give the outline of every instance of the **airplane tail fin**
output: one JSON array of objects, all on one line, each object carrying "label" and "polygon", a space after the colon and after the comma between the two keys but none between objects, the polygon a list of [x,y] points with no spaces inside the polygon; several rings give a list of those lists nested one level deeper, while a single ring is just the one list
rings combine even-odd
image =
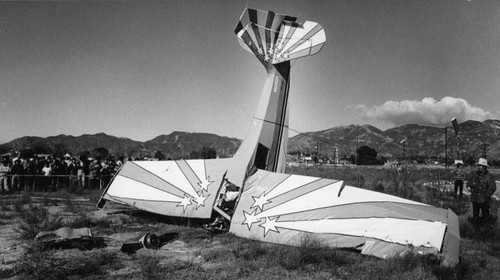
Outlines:
[{"label": "airplane tail fin", "polygon": [[297,17],[275,13],[271,11],[265,11],[247,8],[242,14],[238,23],[234,30],[243,49],[253,54],[265,65],[271,63],[274,65],[282,62],[294,60],[303,57],[313,55],[319,52],[323,46],[326,40],[325,32],[320,24],[314,22],[308,21],[301,23],[296,22]]}]

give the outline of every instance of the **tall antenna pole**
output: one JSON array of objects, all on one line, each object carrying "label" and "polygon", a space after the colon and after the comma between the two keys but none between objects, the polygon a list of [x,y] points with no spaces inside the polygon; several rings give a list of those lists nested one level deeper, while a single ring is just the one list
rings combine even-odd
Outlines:
[{"label": "tall antenna pole", "polygon": [[460,160],[460,141],[459,134],[460,130],[459,129],[459,125],[456,117],[453,117],[451,121],[453,129],[454,129],[455,135],[457,139],[457,160]]},{"label": "tall antenna pole", "polygon": [[448,147],[447,136],[447,128],[449,128],[445,126],[444,131],[445,129],[445,168],[448,169],[448,164],[447,160],[448,154],[448,149],[447,145]]},{"label": "tall antenna pole", "polygon": [[320,153],[319,143],[319,139],[316,139],[317,143],[316,144],[316,153],[318,164],[320,159],[319,151]]}]

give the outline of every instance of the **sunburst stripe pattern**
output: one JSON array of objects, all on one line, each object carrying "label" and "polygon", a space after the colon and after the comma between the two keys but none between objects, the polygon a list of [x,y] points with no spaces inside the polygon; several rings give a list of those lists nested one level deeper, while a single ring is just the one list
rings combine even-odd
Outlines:
[{"label": "sunburst stripe pattern", "polygon": [[323,28],[318,23],[307,21],[303,24],[296,23],[296,17],[288,16],[274,13],[270,11],[263,11],[252,9],[246,9],[242,15],[234,31],[240,40],[240,44],[244,49],[253,54],[264,64],[270,63],[275,64],[310,55],[317,53],[322,47],[326,40],[325,34]]}]

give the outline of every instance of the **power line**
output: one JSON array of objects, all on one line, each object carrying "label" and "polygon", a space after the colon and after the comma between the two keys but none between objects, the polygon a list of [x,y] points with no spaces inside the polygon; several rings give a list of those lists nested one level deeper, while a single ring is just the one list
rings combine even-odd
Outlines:
[{"label": "power line", "polygon": [[299,135],[301,135],[309,137],[317,141],[334,146],[337,146],[337,144],[330,142],[325,140],[308,134],[291,128],[288,126],[271,121],[254,117],[254,119],[279,126],[282,126],[287,128],[291,131],[296,133]]}]

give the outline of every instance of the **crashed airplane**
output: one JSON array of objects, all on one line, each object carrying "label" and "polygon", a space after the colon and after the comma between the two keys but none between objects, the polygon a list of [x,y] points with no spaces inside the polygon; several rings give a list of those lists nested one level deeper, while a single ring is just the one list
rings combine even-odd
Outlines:
[{"label": "crashed airplane", "polygon": [[451,211],[385,194],[345,185],[343,181],[296,175],[284,174],[288,131],[288,100],[291,63],[297,59],[316,54],[321,50],[326,40],[325,32],[320,24],[309,21],[298,23],[296,17],[265,11],[246,8],[242,14],[234,31],[242,47],[257,58],[267,71],[266,81],[249,132],[233,158],[219,159],[159,161],[130,161],[125,163],[105,190],[98,204],[100,208],[111,201],[158,214],[179,217],[210,219],[214,209],[224,215],[218,205],[224,182],[228,181],[240,187],[240,194],[232,216],[225,215],[230,221],[229,231],[237,236],[266,242],[298,246],[303,235],[314,235],[321,239],[323,244],[337,248],[354,248],[365,254],[387,259],[408,250],[439,257],[443,265],[452,266],[458,263],[460,247],[460,238],[457,216]]}]

